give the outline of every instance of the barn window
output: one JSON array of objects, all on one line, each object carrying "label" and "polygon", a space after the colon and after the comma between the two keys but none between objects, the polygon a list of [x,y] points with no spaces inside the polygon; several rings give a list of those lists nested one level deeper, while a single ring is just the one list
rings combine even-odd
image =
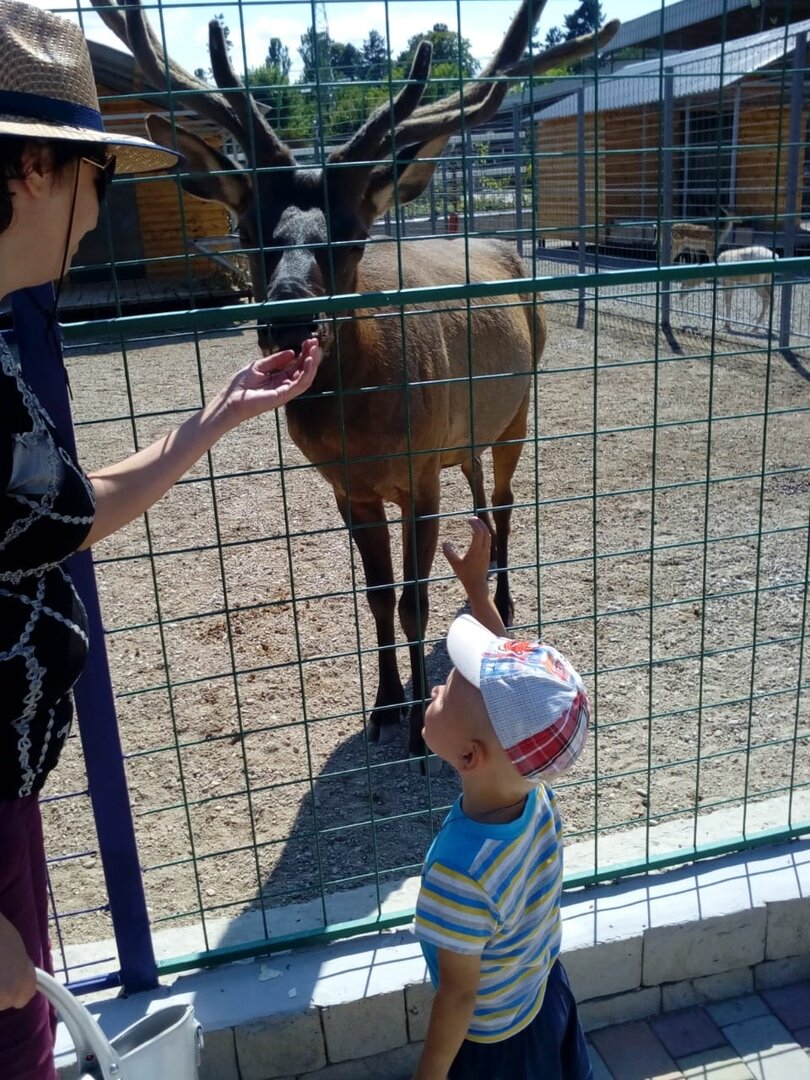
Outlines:
[{"label": "barn window", "polygon": [[676,179],[676,206],[679,188],[683,217],[714,217],[718,205],[726,205],[730,202],[732,171],[733,112],[730,108],[719,113],[716,108],[697,108],[687,105],[682,111],[680,119],[683,150],[681,157],[679,173]]}]

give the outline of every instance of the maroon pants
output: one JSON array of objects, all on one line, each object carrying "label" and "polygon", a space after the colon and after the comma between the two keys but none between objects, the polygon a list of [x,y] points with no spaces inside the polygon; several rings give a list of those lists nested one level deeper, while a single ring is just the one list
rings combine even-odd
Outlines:
[{"label": "maroon pants", "polygon": [[[40,813],[37,796],[14,800],[0,800],[0,911],[18,930],[35,965],[49,972],[52,968],[48,927],[48,898],[46,865]],[[41,994],[37,994],[23,1009],[0,1010],[0,1077],[4,1080],[56,1080],[53,1052],[55,1017],[49,1004]]]}]

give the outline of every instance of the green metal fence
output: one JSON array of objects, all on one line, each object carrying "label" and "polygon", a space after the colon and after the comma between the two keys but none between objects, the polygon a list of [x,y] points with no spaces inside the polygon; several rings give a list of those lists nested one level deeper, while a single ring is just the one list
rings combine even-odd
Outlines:
[{"label": "green metal fence", "polygon": [[[486,135],[452,144],[419,213],[391,215],[378,240],[400,245],[458,229],[457,245],[494,231],[522,247],[526,275],[520,280],[472,282],[280,303],[273,312],[369,319],[398,312],[403,334],[441,304],[469,314],[486,297],[506,305],[543,303],[549,340],[534,377],[529,430],[517,472],[510,556],[516,630],[543,635],[575,660],[592,694],[594,726],[584,759],[558,786],[567,831],[569,887],[805,834],[810,828],[810,756],[805,643],[810,536],[808,252],[802,245],[806,100],[804,62],[795,74],[796,39],[787,28],[763,68],[725,39],[688,89],[693,133],[701,102],[756,74],[776,122],[753,142],[722,123],[690,144],[669,59],[658,62],[661,93],[646,111],[645,132],[630,115],[609,140],[622,103],[602,114],[599,103],[611,85],[633,86],[633,69],[602,66],[583,83],[592,97],[588,111],[580,73],[529,80]],[[459,788],[449,769],[423,774],[409,767],[405,730],[388,746],[370,742],[365,722],[375,693],[377,648],[361,566],[327,485],[289,439],[283,416],[270,416],[231,434],[145,518],[97,547],[95,559],[145,887],[162,973],[410,919],[414,879],[434,831]],[[65,291],[67,360],[82,461],[90,469],[144,444],[189,413],[255,350],[255,326],[268,308],[245,301],[244,248],[213,225],[174,180],[116,181],[120,211],[101,222],[105,239]],[[61,913],[64,967],[76,978],[109,962],[74,950],[110,934],[79,745],[73,741],[48,790],[47,821],[55,911]],[[783,255],[732,261],[671,261],[673,224],[698,224],[718,236],[734,158],[754,185],[737,185],[731,251],[757,243]],[[431,614],[424,647],[427,678],[435,683],[449,670],[442,635],[464,600],[440,554],[430,572]],[[291,111],[316,98],[315,160],[330,137],[326,105],[347,88],[318,69],[313,83],[268,88]],[[457,469],[444,476],[439,536],[463,544],[473,499]],[[103,103],[135,124],[140,103],[185,113],[183,97],[119,84]],[[128,231],[148,219],[150,199],[164,201],[186,241],[177,252],[149,254],[160,234]],[[214,7],[156,4],[149,14],[171,53],[181,17],[197,31]],[[244,70],[257,6],[245,2],[223,12]],[[644,189],[644,218],[630,202],[625,218],[607,210],[612,198]],[[394,1],[380,6],[380,30],[398,49]],[[773,301],[761,326],[748,305],[763,282]],[[755,187],[758,207],[769,183],[770,211],[752,216],[742,203]],[[96,50],[109,78],[127,76],[127,63]],[[357,101],[397,89],[388,69]],[[482,9],[471,0],[460,5],[462,39]],[[401,566],[397,508],[391,508],[394,566]],[[514,220],[488,217],[496,190]],[[101,274],[103,248],[116,259],[109,283]],[[322,28],[323,5],[310,5],[308,25]],[[514,141],[495,163],[491,149],[507,135]],[[726,290],[732,290],[734,320],[724,327]],[[399,632],[396,649],[407,672],[407,644]],[[344,4],[325,8],[335,25]],[[82,8],[89,34],[99,24]]]}]

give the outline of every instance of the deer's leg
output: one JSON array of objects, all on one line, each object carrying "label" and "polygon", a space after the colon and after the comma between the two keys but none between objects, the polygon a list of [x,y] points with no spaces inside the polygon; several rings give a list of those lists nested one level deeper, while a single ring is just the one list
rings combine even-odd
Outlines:
[{"label": "deer's leg", "polygon": [[492,448],[494,475],[494,486],[492,500],[496,540],[497,581],[495,595],[495,605],[505,625],[509,627],[515,614],[509,588],[508,575],[508,542],[514,497],[512,481],[522,450],[527,430],[527,418],[530,395],[528,391],[526,396],[513,420],[500,437],[503,442],[495,443]]},{"label": "deer's leg", "polygon": [[482,520],[488,529],[492,538],[491,566],[493,569],[496,555],[495,540],[495,534],[491,514],[485,508],[487,504],[484,482],[482,461],[479,455],[471,455],[470,459],[462,463],[461,470],[467,481],[473,498],[476,515]]},{"label": "deer's leg", "polygon": [[386,744],[395,739],[405,696],[398,669],[395,647],[395,592],[389,530],[382,500],[357,502],[338,495],[337,500],[339,510],[359,551],[365,574],[369,607],[375,622],[378,653],[379,682],[373,710],[369,722],[371,739]]},{"label": "deer's leg", "polygon": [[399,606],[401,625],[409,643],[412,678],[412,690],[413,702],[410,715],[409,751],[412,756],[421,756],[424,752],[424,742],[422,736],[424,702],[427,698],[428,690],[424,667],[424,638],[429,616],[428,581],[438,541],[439,477],[437,473],[419,478],[418,489],[412,500],[403,500],[403,544],[404,584]]}]

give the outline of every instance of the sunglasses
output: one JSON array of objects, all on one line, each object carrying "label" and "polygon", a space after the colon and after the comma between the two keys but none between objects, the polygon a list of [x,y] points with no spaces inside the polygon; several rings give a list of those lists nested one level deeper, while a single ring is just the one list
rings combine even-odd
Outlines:
[{"label": "sunglasses", "polygon": [[99,204],[103,202],[106,195],[107,189],[112,180],[115,173],[116,165],[116,158],[114,155],[107,158],[104,162],[100,162],[87,157],[81,158],[81,161],[85,162],[98,170],[96,177],[96,185]]}]

